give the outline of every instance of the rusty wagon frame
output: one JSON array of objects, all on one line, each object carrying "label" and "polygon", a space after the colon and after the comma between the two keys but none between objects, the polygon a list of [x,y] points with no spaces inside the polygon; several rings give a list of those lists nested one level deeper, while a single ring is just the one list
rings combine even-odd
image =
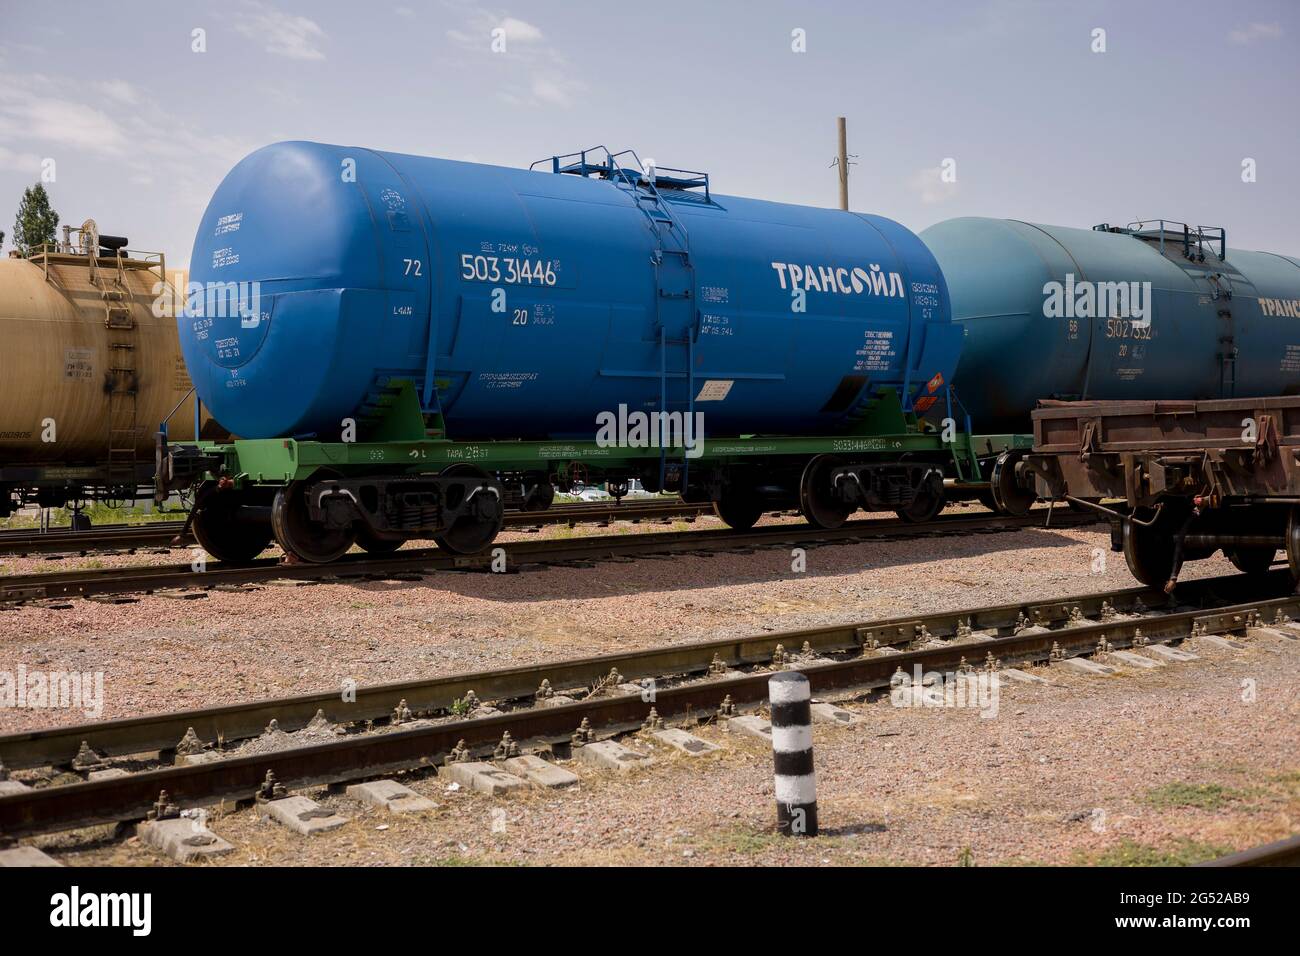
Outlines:
[{"label": "rusty wagon frame", "polygon": [[[1300,581],[1300,395],[1293,396],[1195,401],[1107,401],[1043,402],[1033,413],[1034,445],[1023,466],[1034,474],[1040,496],[1101,512],[1112,520],[1112,550],[1123,552],[1131,571],[1141,582],[1172,590],[1184,561],[1205,559],[1220,550],[1244,573],[1263,573],[1273,564],[1279,550],[1285,552],[1293,575]],[[1120,499],[1115,507],[1100,504],[1107,499]]]}]

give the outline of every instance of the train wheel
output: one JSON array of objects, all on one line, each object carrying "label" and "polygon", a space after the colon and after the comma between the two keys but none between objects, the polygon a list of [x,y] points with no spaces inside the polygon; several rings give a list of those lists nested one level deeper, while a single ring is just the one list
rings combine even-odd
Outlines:
[{"label": "train wheel", "polygon": [[[327,563],[337,559],[349,550],[356,538],[354,528],[334,529],[327,528],[311,519],[306,496],[309,483],[305,481],[294,481],[277,492],[272,505],[272,526],[275,538],[287,554],[309,563]],[[329,477],[319,474],[317,478]]]},{"label": "train wheel", "polygon": [[762,504],[749,488],[733,488],[723,493],[721,499],[713,502],[714,513],[731,528],[742,531],[751,529],[763,513]]},{"label": "train wheel", "polygon": [[191,530],[197,542],[206,552],[219,561],[234,564],[246,564],[258,557],[272,542],[272,530],[264,523],[239,522],[235,517],[241,500],[234,494],[213,491],[202,497],[196,505],[191,526]]},{"label": "train wheel", "polygon": [[405,543],[404,539],[395,539],[379,538],[365,528],[357,532],[356,543],[365,551],[372,554],[387,554],[395,552]]},{"label": "train wheel", "polygon": [[810,460],[803,471],[800,486],[800,511],[812,526],[825,529],[834,529],[842,526],[857,508],[837,500],[834,496],[830,476],[831,471],[842,463],[837,458],[827,455],[818,455]]},{"label": "train wheel", "polygon": [[535,512],[548,510],[553,503],[556,491],[554,485],[542,481],[529,487],[524,495],[520,510],[527,512]]},{"label": "train wheel", "polygon": [[504,520],[504,508],[500,491],[489,475],[474,466],[462,463],[450,466],[440,473],[440,477],[478,478],[481,483],[470,489],[464,499],[453,499],[449,502],[452,507],[459,507],[463,500],[473,499],[474,504],[469,513],[461,515],[445,532],[433,538],[441,549],[458,554],[473,554],[484,550],[495,538],[500,531]]},{"label": "train wheel", "polygon": [[1021,487],[1017,481],[1016,466],[1024,456],[1024,451],[1007,449],[1003,451],[996,460],[990,476],[990,490],[997,511],[1002,514],[1014,516],[1023,516],[1028,512],[1037,499],[1036,493]]},{"label": "train wheel", "polygon": [[1137,580],[1150,587],[1164,588],[1170,580],[1173,568],[1174,548],[1173,532],[1175,523],[1169,516],[1166,508],[1150,526],[1143,526],[1128,518],[1123,520],[1123,552],[1130,571]]},{"label": "train wheel", "polygon": [[1300,507],[1292,507],[1289,513],[1286,531],[1286,552],[1291,573],[1293,580],[1300,582]]},{"label": "train wheel", "polygon": [[922,486],[918,491],[911,504],[906,509],[897,509],[896,514],[902,519],[910,523],[924,523],[934,519],[946,505],[941,474],[937,470],[929,473],[923,480]]},{"label": "train wheel", "polygon": [[1225,555],[1232,564],[1241,572],[1253,575],[1266,574],[1269,570],[1277,552],[1276,548],[1271,548],[1266,547],[1246,547],[1229,550],[1225,549]]}]

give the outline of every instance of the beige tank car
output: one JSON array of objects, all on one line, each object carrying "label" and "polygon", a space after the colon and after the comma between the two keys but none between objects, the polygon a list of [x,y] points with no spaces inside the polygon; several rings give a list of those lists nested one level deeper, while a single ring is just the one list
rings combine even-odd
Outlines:
[{"label": "beige tank car", "polygon": [[178,302],[161,254],[128,251],[124,238],[101,235],[91,219],[78,230],[64,229],[64,241],[43,247],[28,257],[0,258],[0,467],[0,518],[26,500],[51,507],[87,499],[130,499],[153,481],[155,434],[166,419],[172,439],[194,438],[194,396],[178,343],[175,315]]}]

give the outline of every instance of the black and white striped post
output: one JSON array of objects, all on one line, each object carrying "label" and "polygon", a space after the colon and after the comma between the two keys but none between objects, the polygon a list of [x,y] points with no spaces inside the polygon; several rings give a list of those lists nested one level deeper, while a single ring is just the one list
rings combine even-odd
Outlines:
[{"label": "black and white striped post", "polygon": [[805,675],[791,671],[782,671],[769,678],[769,695],[774,763],[778,829],[782,835],[815,837],[818,832],[816,785],[813,761],[810,683]]}]

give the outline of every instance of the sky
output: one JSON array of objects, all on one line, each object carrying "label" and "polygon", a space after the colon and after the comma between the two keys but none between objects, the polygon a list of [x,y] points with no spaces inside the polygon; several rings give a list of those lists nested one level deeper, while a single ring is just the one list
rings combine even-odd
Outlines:
[{"label": "sky", "polygon": [[851,208],[894,218],[915,230],[958,215],[987,215],[1080,227],[1158,217],[1226,228],[1230,245],[1300,255],[1300,108],[1300,4],[1290,0],[1149,0],[805,2],[477,3],[470,0],[280,0],[59,2],[0,0],[0,228],[10,235],[22,189],[43,178],[64,223],[94,217],[104,233],[129,236],[133,249],[165,252],[170,267],[187,264],[199,218],[224,174],[245,154],[272,141],[303,139],[512,166],[598,144],[654,158],[659,165],[707,171],[718,193],[822,206],[837,204],[836,116],[848,120]]}]

